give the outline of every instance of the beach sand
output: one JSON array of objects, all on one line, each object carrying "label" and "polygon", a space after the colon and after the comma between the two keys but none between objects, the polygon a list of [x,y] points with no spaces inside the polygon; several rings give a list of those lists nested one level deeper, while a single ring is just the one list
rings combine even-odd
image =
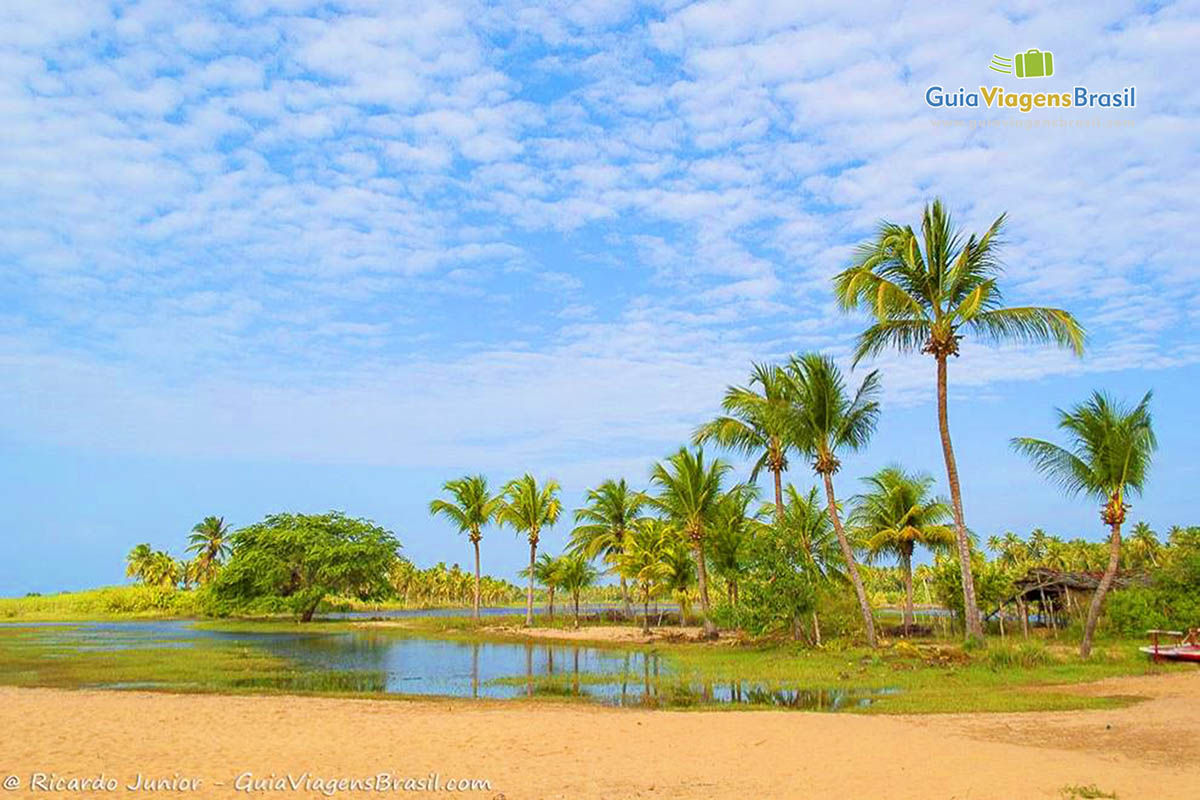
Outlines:
[{"label": "beach sand", "polygon": [[[1127,708],[1100,711],[883,717],[770,711],[646,711],[578,705],[451,701],[383,701],[281,696],[229,696],[78,690],[0,688],[0,779],[15,774],[22,786],[0,797],[46,797],[28,789],[31,772],[54,773],[61,779],[98,775],[131,783],[137,776],[199,778],[200,787],[192,791],[146,793],[174,797],[317,797],[307,791],[236,792],[237,775],[355,778],[384,771],[403,776],[488,779],[492,788],[461,795],[509,800],[663,798],[759,800],[763,798],[1060,798],[1065,786],[1093,784],[1122,798],[1200,797],[1200,672],[1110,680],[1079,687],[1080,692],[1145,696],[1151,699]],[[339,797],[377,797],[381,794],[345,791]]]}]

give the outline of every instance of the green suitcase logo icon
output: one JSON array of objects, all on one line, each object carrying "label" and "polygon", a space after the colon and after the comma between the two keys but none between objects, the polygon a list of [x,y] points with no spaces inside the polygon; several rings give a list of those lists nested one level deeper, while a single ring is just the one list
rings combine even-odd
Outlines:
[{"label": "green suitcase logo icon", "polygon": [[1030,49],[1023,53],[1015,54],[1015,73],[1018,78],[1025,78],[1048,77],[1053,75],[1054,69],[1052,52],[1046,51],[1040,51],[1036,49]]}]

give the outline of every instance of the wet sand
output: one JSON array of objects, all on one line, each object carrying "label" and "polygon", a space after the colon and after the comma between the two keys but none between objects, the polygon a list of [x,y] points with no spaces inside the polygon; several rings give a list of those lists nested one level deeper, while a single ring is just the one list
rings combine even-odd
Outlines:
[{"label": "wet sand", "polygon": [[[1079,687],[1080,692],[1144,696],[1151,699],[1127,708],[1099,711],[887,717],[764,711],[646,711],[563,704],[444,701],[400,701],[264,696],[192,695],[81,690],[0,688],[0,779],[16,774],[22,786],[0,797],[45,797],[48,793],[28,790],[31,772],[56,773],[59,779],[103,776],[131,784],[137,776],[199,780],[198,789],[141,793],[163,797],[317,797],[315,790],[236,792],[236,777],[248,772],[260,777],[363,778],[381,772],[410,777],[479,778],[490,781],[491,789],[457,794],[503,800],[649,798],[757,800],[761,798],[1060,798],[1065,786],[1093,784],[1122,798],[1200,797],[1200,673],[1114,679]],[[341,791],[339,797],[379,797],[380,793]]]}]

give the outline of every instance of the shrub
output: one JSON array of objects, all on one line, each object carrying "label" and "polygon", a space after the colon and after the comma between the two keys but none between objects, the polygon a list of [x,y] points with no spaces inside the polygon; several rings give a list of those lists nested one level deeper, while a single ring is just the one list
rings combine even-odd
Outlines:
[{"label": "shrub", "polygon": [[1000,644],[989,647],[987,651],[987,665],[994,670],[1017,669],[1030,669],[1054,663],[1055,659],[1049,651],[1040,643],[1032,642],[1024,642],[1016,646]]}]

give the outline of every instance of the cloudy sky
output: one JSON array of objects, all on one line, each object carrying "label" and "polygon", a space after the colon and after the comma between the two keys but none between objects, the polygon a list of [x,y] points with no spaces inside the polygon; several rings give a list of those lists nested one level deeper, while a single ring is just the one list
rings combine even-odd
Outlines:
[{"label": "cloudy sky", "polygon": [[[1093,502],[1061,498],[1006,449],[1011,435],[1052,435],[1053,411],[1100,387],[1133,399],[1152,388],[1162,445],[1150,488],[1131,513],[1159,527],[1198,522],[1195,399],[1200,380],[1200,232],[1196,202],[1199,14],[1189,4],[1009,3],[997,9],[950,4],[742,2],[400,3],[244,0],[226,3],[39,1],[0,8],[0,366],[0,493],[9,521],[0,537],[0,593],[73,588],[122,580],[122,555],[139,540],[180,553],[189,527],[207,513],[244,525],[271,511],[342,509],[394,528],[416,562],[467,560],[468,545],[423,510],[444,479],[480,470],[497,483],[525,471],[559,478],[572,508],[588,485],[619,474],[643,485],[650,466],[715,410],[725,385],[745,380],[751,362],[816,348],[844,360],[863,321],[832,306],[829,280],[878,220],[915,221],[925,200],[941,195],[967,230],[1008,211],[1006,298],[1069,307],[1090,330],[1090,350],[1082,360],[1054,350],[968,346],[952,367],[952,411],[969,524],[982,534],[1042,526],[1063,536],[1101,536]],[[888,398],[880,434],[838,477],[847,495],[868,470],[893,460],[941,476],[928,357],[891,355],[879,361]],[[930,87],[1110,91],[1137,86],[1137,108],[1033,111],[928,108],[924,90]],[[1053,51],[1056,75],[1036,83],[988,71],[989,58],[1033,48]],[[485,538],[485,567],[511,576],[524,556],[509,530]],[[1087,120],[1088,127],[949,126],[948,121]],[[545,540],[554,550],[567,532],[563,524]]]}]

